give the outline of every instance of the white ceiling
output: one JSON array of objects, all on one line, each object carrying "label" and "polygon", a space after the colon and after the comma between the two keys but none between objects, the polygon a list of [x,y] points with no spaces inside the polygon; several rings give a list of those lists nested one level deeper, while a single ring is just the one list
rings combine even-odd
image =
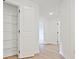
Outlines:
[{"label": "white ceiling", "polygon": [[54,14],[57,10],[58,6],[61,2],[63,0],[30,0],[32,1],[37,4],[38,4],[40,13],[41,16],[45,16],[49,14],[49,12],[54,12]]}]

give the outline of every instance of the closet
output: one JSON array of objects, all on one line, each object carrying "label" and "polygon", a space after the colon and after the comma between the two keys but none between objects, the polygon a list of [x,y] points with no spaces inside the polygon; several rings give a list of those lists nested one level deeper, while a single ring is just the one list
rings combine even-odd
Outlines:
[{"label": "closet", "polygon": [[[23,5],[24,1],[22,4],[19,0],[15,1],[14,0],[12,1],[8,1],[3,3],[3,28],[4,26],[3,31],[4,29],[3,36],[3,41],[4,39],[3,43],[4,47],[2,48],[4,48],[3,52],[4,50],[3,56],[6,57],[16,55],[18,55],[18,58],[22,58],[27,57],[34,56],[34,54],[39,53],[39,46],[38,31],[38,15],[37,11],[38,13],[36,6],[34,5],[35,6]],[[16,4],[17,2],[17,6]]]},{"label": "closet", "polygon": [[18,9],[16,6],[15,6],[4,2],[3,5],[3,56],[5,57],[9,56],[16,55],[18,51],[18,35],[17,32],[18,34],[17,28],[18,30],[18,24],[17,26],[18,22],[18,11],[17,13]]}]

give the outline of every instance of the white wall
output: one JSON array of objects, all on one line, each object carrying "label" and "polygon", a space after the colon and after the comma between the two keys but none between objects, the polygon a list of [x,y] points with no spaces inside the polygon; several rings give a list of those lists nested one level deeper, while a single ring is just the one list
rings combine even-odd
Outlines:
[{"label": "white wall", "polygon": [[61,21],[61,39],[64,41],[62,42],[63,48],[63,54],[66,59],[75,59],[75,49],[74,51],[75,47],[74,45],[75,41],[75,31],[74,33],[75,28],[75,24],[73,23],[75,23],[74,14],[75,16],[74,11],[75,7],[74,9],[74,2],[75,4],[74,0],[64,0],[59,4],[61,4],[59,8],[60,8],[59,13],[59,18]]},{"label": "white wall", "polygon": [[53,44],[57,44],[57,25],[56,20],[45,20],[44,25],[44,38],[45,44],[49,44],[47,43]]}]

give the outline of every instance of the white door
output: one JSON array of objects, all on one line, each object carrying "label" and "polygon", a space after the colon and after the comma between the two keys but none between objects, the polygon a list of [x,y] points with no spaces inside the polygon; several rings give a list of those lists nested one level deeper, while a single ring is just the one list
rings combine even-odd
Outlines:
[{"label": "white door", "polygon": [[18,49],[17,44],[17,40],[18,42],[17,37],[17,23],[18,19],[17,12],[17,7],[14,6],[6,3],[3,3],[3,56],[5,57],[15,55],[17,54],[17,47]]},{"label": "white door", "polygon": [[37,30],[36,26],[36,22],[35,18],[34,9],[33,7],[26,7],[22,6],[24,7],[20,7],[20,16],[19,14],[20,20],[20,34],[19,45],[20,43],[19,49],[20,53],[19,54],[19,58],[30,57],[28,56],[33,56],[35,51],[34,52],[35,48],[35,39],[38,39],[36,38],[37,36],[36,31],[37,33],[36,28]]}]

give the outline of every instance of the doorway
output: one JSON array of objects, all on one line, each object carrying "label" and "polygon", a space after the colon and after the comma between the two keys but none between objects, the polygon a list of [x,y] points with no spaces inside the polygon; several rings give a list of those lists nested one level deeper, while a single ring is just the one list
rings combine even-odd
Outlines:
[{"label": "doorway", "polygon": [[39,24],[39,44],[44,44],[44,26],[43,22],[40,21]]},{"label": "doorway", "polygon": [[17,10],[18,12],[18,8],[15,6],[4,2],[3,5],[3,49],[4,53],[3,51],[3,57],[11,56],[14,55],[18,54],[18,37],[17,33],[18,29],[18,24],[17,26],[18,22],[18,14]]}]

